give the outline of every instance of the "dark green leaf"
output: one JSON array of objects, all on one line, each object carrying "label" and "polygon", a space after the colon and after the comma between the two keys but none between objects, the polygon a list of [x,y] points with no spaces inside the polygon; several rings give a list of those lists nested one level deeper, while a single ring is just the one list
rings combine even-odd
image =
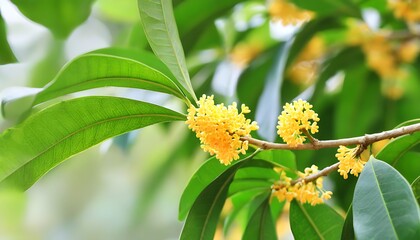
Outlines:
[{"label": "dark green leaf", "polygon": [[350,206],[347,212],[343,228],[341,236],[341,240],[354,240],[355,238],[354,234],[353,219],[353,213],[352,206]]},{"label": "dark green leaf", "polygon": [[252,215],[248,223],[244,233],[242,239],[247,240],[245,239],[254,240],[262,240],[277,239],[275,227],[271,214],[270,206],[269,202],[270,198],[270,194],[269,194]]},{"label": "dark green leaf", "polygon": [[[192,239],[203,240],[205,239],[212,240],[214,235],[220,214],[227,196],[228,189],[237,169],[242,165],[243,161],[237,161],[235,165],[230,165],[227,169],[204,189],[196,199],[189,212],[180,237],[181,240],[187,240]],[[214,158],[213,161],[217,161]]]},{"label": "dark green leaf", "polygon": [[365,166],[357,182],[353,199],[353,219],[355,234],[357,239],[420,239],[420,211],[412,191],[408,183],[396,170],[386,163],[371,157]]},{"label": "dark green leaf", "polygon": [[31,20],[40,24],[46,27],[52,31],[57,38],[66,38],[75,28],[86,20],[90,14],[92,4],[95,0],[12,0],[12,1],[24,15]]},{"label": "dark green leaf", "polygon": [[[381,109],[381,103],[380,83],[379,79],[372,79],[368,77],[369,75],[368,69],[361,64],[350,69],[347,69],[343,85],[343,91],[341,91],[337,102],[335,112],[334,130],[336,138],[350,137],[354,136],[363,135],[371,127],[372,127],[379,116],[377,112],[370,109]],[[362,105],[366,107],[361,108]]]},{"label": "dark green leaf", "polygon": [[420,176],[418,176],[413,182],[411,185],[413,191],[418,204],[420,205]]},{"label": "dark green leaf", "polygon": [[15,63],[17,60],[14,54],[9,45],[7,38],[7,33],[5,23],[1,14],[1,11],[0,13],[0,64],[4,64]]},{"label": "dark green leaf", "polygon": [[340,238],[342,229],[344,223],[344,219],[334,210],[326,204],[321,204],[314,206],[307,204],[301,204],[295,201],[292,201],[290,207],[290,223],[294,238],[297,240],[302,239],[306,240],[317,239],[323,239],[327,240],[331,239],[335,240]]},{"label": "dark green leaf", "polygon": [[144,30],[149,43],[154,52],[166,65],[171,71],[176,78],[188,91],[195,99],[195,94],[191,84],[189,75],[185,60],[184,52],[180,41],[172,7],[172,1],[166,0],[138,0],[139,10]]},{"label": "dark green leaf", "polygon": [[160,122],[184,120],[185,116],[171,110],[151,104],[127,99],[112,97],[86,97],[58,103],[31,116],[23,122],[15,127],[7,130],[0,136],[0,179],[4,187],[10,185],[23,189],[29,188],[34,182],[51,169],[69,157],[114,136],[136,129]]}]

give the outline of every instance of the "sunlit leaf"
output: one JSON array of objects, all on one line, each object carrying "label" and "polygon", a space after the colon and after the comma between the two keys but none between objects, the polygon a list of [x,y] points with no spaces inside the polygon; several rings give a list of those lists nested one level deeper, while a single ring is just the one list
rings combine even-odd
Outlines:
[{"label": "sunlit leaf", "polygon": [[290,223],[294,238],[297,240],[302,239],[306,240],[317,239],[323,239],[327,240],[332,239],[332,240],[340,238],[342,229],[344,223],[344,219],[334,210],[326,204],[321,204],[314,206],[307,204],[301,204],[295,201],[292,201],[290,207]]},{"label": "sunlit leaf", "polygon": [[75,28],[86,20],[90,14],[92,4],[95,0],[39,0],[35,1],[21,0],[11,0],[26,17],[46,27],[52,31],[54,35],[60,38],[66,38]]},{"label": "sunlit leaf", "polygon": [[394,139],[393,139],[384,147],[377,153],[376,158],[386,162],[392,165],[395,165],[404,154],[408,151],[415,146],[420,143],[420,132],[416,132],[411,134],[398,137]]},{"label": "sunlit leaf", "polygon": [[185,60],[184,52],[180,41],[178,31],[174,17],[172,6],[172,1],[166,0],[138,0],[139,10],[141,19],[146,36],[153,51],[168,67],[176,78],[188,91],[195,99],[195,94],[192,88],[188,71]]},{"label": "sunlit leaf", "polygon": [[122,98],[110,97],[85,97],[58,103],[31,116],[23,122],[15,127],[7,130],[0,135],[0,178],[2,186],[11,186],[26,190],[38,179],[51,169],[69,157],[114,136],[153,124],[161,122],[184,120],[186,116],[165,108],[151,104]]},{"label": "sunlit leaf", "polygon": [[357,239],[416,239],[420,238],[420,211],[410,186],[406,180],[394,169],[386,163],[371,157],[365,166],[357,182],[354,194],[353,203],[353,221],[355,233]]}]

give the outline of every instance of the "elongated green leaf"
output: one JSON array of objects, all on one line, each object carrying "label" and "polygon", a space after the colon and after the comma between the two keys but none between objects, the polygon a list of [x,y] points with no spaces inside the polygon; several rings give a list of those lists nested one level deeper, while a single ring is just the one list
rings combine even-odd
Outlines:
[{"label": "elongated green leaf", "polygon": [[90,14],[92,4],[95,0],[22,0],[12,0],[12,1],[26,17],[50,29],[54,34],[56,36],[60,38],[66,38],[75,28],[86,20]]},{"label": "elongated green leaf", "polygon": [[5,23],[1,14],[1,11],[0,13],[0,64],[4,64],[13,63],[17,61],[15,56],[9,45],[7,38],[7,33]]},{"label": "elongated green leaf", "polygon": [[127,87],[144,89],[171,94],[184,100],[183,94],[167,75],[161,72],[159,62],[150,54],[146,52],[137,52],[138,56],[126,50],[118,49],[105,49],[85,54],[77,58],[68,64],[60,72],[54,81],[41,92],[37,96],[34,104],[36,104],[70,93],[93,88],[109,86]]},{"label": "elongated green leaf", "polygon": [[153,124],[167,121],[184,120],[185,116],[171,110],[151,104],[127,99],[112,97],[86,97],[58,103],[31,116],[22,123],[4,132],[0,137],[0,178],[3,186],[10,185],[23,189],[29,188],[34,182],[51,169],[69,157],[99,143],[104,140],[117,135]]},{"label": "elongated green leaf", "polygon": [[219,217],[225,201],[226,199],[229,186],[232,181],[237,169],[242,165],[243,161],[242,162],[230,166],[223,174],[218,177],[200,193],[189,212],[180,237],[181,240],[187,240],[192,239],[203,240],[207,239],[212,240],[214,235]]},{"label": "elongated green leaf", "polygon": [[247,240],[245,239],[254,240],[267,240],[271,239],[275,240],[277,237],[274,223],[271,214],[270,206],[269,202],[270,198],[269,194],[264,201],[260,205],[252,215],[250,219],[243,235],[242,239]]},{"label": "elongated green leaf", "polygon": [[357,239],[420,239],[420,211],[410,186],[406,180],[394,169],[386,163],[371,157],[365,166],[357,182],[354,194],[353,203],[353,219],[355,234]]},{"label": "elongated green leaf", "polygon": [[394,166],[395,166],[401,157],[408,151],[413,147],[420,143],[420,132],[415,132],[415,133],[398,137],[390,141],[385,147],[381,149],[376,156],[376,158],[386,162]]},{"label": "elongated green leaf", "polygon": [[354,240],[355,238],[354,234],[353,219],[353,213],[352,204],[348,209],[342,231],[341,240]]},{"label": "elongated green leaf", "polygon": [[167,66],[171,71],[179,82],[188,90],[191,95],[195,98],[194,90],[192,88],[188,71],[185,60],[184,52],[180,41],[178,32],[173,12],[171,0],[138,0],[139,10],[141,19],[146,36],[153,51]]},{"label": "elongated green leaf", "polygon": [[296,240],[303,239],[307,240],[314,239],[323,239],[327,240],[332,239],[332,240],[340,238],[344,220],[337,212],[327,205],[321,204],[314,206],[306,204],[301,204],[295,201],[292,201],[290,207],[290,223],[293,234]]},{"label": "elongated green leaf", "polygon": [[416,178],[411,185],[412,189],[418,204],[420,205],[420,176]]},{"label": "elongated green leaf", "polygon": [[[186,216],[191,207],[196,200],[200,193],[215,179],[226,171],[232,167],[230,166],[226,166],[220,163],[216,158],[212,157],[203,164],[194,174],[182,194],[179,206],[179,213],[178,218],[181,220],[185,219]],[[254,166],[267,167],[272,166],[269,162],[265,161],[251,161],[243,166]],[[251,155],[238,161],[233,162],[233,165],[239,164],[243,164],[242,162],[248,159],[254,157]]]}]

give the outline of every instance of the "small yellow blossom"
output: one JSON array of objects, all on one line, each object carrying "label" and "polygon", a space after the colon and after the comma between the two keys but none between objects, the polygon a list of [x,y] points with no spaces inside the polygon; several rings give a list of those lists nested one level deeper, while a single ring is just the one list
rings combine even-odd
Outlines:
[{"label": "small yellow blossom", "polygon": [[251,112],[248,107],[242,104],[240,113],[238,112],[237,105],[235,102],[227,107],[222,104],[215,105],[213,98],[213,96],[207,96],[203,95],[198,102],[198,108],[191,105],[189,109],[186,123],[190,129],[192,129],[200,140],[202,149],[212,155],[216,155],[216,158],[220,160],[220,162],[226,165],[239,158],[239,153],[244,154],[248,148],[248,142],[240,140],[241,137],[250,135],[250,132],[258,129],[257,123],[245,118],[244,114]]},{"label": "small yellow blossom", "polygon": [[362,170],[367,160],[363,160],[360,156],[356,156],[356,155],[359,150],[359,146],[355,148],[348,148],[344,146],[339,146],[339,148],[336,155],[335,155],[340,162],[338,172],[342,175],[344,179],[348,179],[348,173],[349,173],[357,177]]},{"label": "small yellow blossom", "polygon": [[374,70],[383,78],[391,78],[395,77],[398,73],[397,60],[395,54],[394,54],[390,44],[384,36],[380,35],[374,35],[370,40],[365,42],[362,46],[363,51],[366,55],[367,60],[367,64],[370,68]]},{"label": "small yellow blossom", "polygon": [[[283,170],[280,174],[280,180],[273,185],[273,195],[277,197],[280,202],[285,200],[289,202],[295,199],[302,203],[308,203],[312,205],[323,203],[323,200],[327,200],[331,198],[332,192],[323,190],[323,181],[322,177],[317,178],[315,182],[308,182],[300,181],[293,185],[291,178],[287,177],[285,172]],[[299,172],[298,174],[300,178],[304,178],[310,175],[318,173],[318,167],[312,164],[311,168],[306,168],[304,173]]]},{"label": "small yellow blossom", "polygon": [[320,119],[318,118],[318,114],[311,109],[313,106],[306,101],[299,99],[298,101],[294,101],[292,104],[286,103],[281,114],[278,118],[277,134],[289,145],[295,147],[301,144],[306,140],[306,136],[302,135],[304,131],[309,131],[313,134],[318,132],[318,127],[317,123]]},{"label": "small yellow blossom", "polygon": [[262,50],[262,44],[257,42],[252,42],[254,43],[240,43],[235,46],[230,54],[230,58],[232,62],[239,66],[247,66],[254,58],[258,56]]},{"label": "small yellow blossom", "polygon": [[416,58],[417,57],[420,50],[420,47],[418,42],[414,40],[410,41],[408,41],[401,44],[398,50],[398,56],[400,60],[406,63],[412,63]]},{"label": "small yellow blossom", "polygon": [[320,66],[320,62],[319,60],[325,52],[325,45],[323,39],[320,37],[313,37],[308,43],[302,51],[301,51],[293,65],[288,69],[287,74],[294,83],[306,86],[310,85],[315,81],[318,70]]},{"label": "small yellow blossom", "polygon": [[303,10],[299,8],[294,4],[290,2],[287,0],[272,0],[269,6],[268,11],[273,20],[279,20],[285,25],[291,24],[294,25],[299,24],[297,23],[308,21],[313,17],[314,13],[310,11]]},{"label": "small yellow blossom", "polygon": [[396,18],[402,19],[408,22],[413,22],[420,21],[420,0],[388,0],[388,5],[390,9],[392,9],[394,14]]}]

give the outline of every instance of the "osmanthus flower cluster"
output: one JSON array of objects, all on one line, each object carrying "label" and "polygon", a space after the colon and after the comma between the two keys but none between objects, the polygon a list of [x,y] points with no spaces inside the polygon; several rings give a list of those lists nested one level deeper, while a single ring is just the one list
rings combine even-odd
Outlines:
[{"label": "osmanthus flower cluster", "polygon": [[280,176],[280,180],[275,183],[272,187],[273,195],[277,197],[280,202],[285,200],[289,202],[295,199],[302,203],[308,203],[312,205],[323,203],[323,200],[327,200],[331,198],[332,192],[330,191],[325,191],[323,188],[323,177],[316,178],[315,182],[305,182],[304,178],[319,172],[318,167],[312,164],[311,168],[305,168],[304,173],[298,171],[298,175],[301,180],[293,183],[291,178],[287,176],[285,171],[282,168],[276,169]]},{"label": "osmanthus flower cluster", "polygon": [[393,11],[396,18],[402,19],[408,22],[413,22],[420,21],[420,0],[388,0],[388,4],[389,6]]},{"label": "osmanthus flower cluster", "polygon": [[286,25],[290,24],[295,25],[299,23],[308,21],[313,17],[314,13],[310,11],[308,11],[301,9],[291,2],[287,0],[273,0],[269,2],[269,6],[268,10],[269,14],[273,20],[279,20],[284,24],[282,25]]},{"label": "osmanthus flower cluster", "polygon": [[360,151],[360,146],[358,146],[354,148],[348,148],[344,146],[339,146],[336,156],[340,163],[338,169],[339,167],[338,172],[342,175],[344,179],[347,179],[349,173],[357,177],[362,171],[364,166],[366,163],[368,159],[368,152],[366,151],[362,152],[364,153],[359,153]]},{"label": "osmanthus flower cluster", "polygon": [[244,154],[248,148],[248,142],[240,139],[242,137],[250,135],[251,131],[258,129],[257,123],[245,118],[245,114],[250,112],[249,108],[242,103],[241,112],[238,111],[236,102],[226,107],[224,104],[215,104],[213,96],[207,96],[203,95],[198,102],[198,108],[191,105],[188,111],[187,121],[188,127],[194,131],[201,142],[201,148],[212,155],[215,155],[220,162],[226,165],[230,164],[234,160],[239,159],[239,153]]},{"label": "osmanthus flower cluster", "polygon": [[295,147],[303,143],[306,139],[305,134],[310,132],[313,134],[318,132],[318,128],[317,122],[320,120],[317,113],[310,108],[314,107],[306,101],[299,99],[291,104],[287,103],[283,106],[283,110],[281,114],[278,118],[277,132],[282,139],[289,145],[292,147]]}]

